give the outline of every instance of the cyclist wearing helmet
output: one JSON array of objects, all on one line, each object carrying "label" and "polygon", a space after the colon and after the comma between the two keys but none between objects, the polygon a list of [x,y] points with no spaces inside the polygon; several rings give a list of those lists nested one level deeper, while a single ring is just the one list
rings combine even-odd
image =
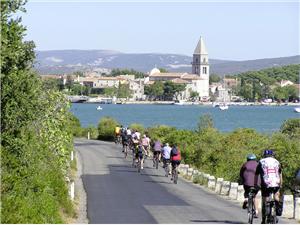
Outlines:
[{"label": "cyclist wearing helmet", "polygon": [[254,184],[255,183],[256,186],[258,183],[258,176],[260,175],[261,184],[262,202],[262,223],[266,223],[266,214],[269,210],[268,206],[266,205],[266,201],[268,197],[269,197],[271,193],[274,193],[275,197],[276,208],[276,212],[277,216],[281,216],[282,212],[282,203],[280,203],[279,198],[280,200],[279,190],[282,185],[283,180],[282,179],[282,175],[281,166],[279,162],[274,158],[274,154],[273,150],[265,150],[263,154],[263,158],[259,161],[256,172]]},{"label": "cyclist wearing helmet", "polygon": [[[245,199],[243,205],[243,209],[245,209],[247,208],[248,196],[251,188],[255,187],[254,182],[254,180],[256,169],[258,165],[257,159],[255,155],[256,154],[248,154],[247,157],[247,162],[244,163],[240,170],[240,179],[241,183],[244,187],[244,197]],[[254,201],[256,215],[255,216],[257,219],[258,211],[258,200],[256,197],[257,192],[258,194],[259,188],[256,187],[254,194],[255,194]]]}]

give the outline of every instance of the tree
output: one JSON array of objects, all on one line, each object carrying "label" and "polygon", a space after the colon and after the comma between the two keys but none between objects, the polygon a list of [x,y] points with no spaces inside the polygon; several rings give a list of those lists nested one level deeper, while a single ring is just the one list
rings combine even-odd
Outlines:
[{"label": "tree", "polygon": [[164,84],[164,99],[167,100],[173,100],[174,97],[177,98],[179,93],[185,90],[185,85],[181,84],[176,84],[170,81],[166,81]]},{"label": "tree", "polygon": [[128,75],[135,75],[135,78],[142,78],[146,75],[143,73],[132,69],[128,70],[130,69],[113,69],[110,74],[110,76]]},{"label": "tree", "polygon": [[117,97],[120,98],[127,98],[131,97],[132,93],[132,90],[130,90],[129,85],[130,84],[119,84],[119,86],[117,92]]},{"label": "tree", "polygon": [[193,102],[194,101],[199,98],[199,93],[195,91],[190,91],[190,98]]},{"label": "tree", "polygon": [[[40,79],[32,69],[34,58],[34,43],[23,41],[26,29],[21,24],[21,19],[12,14],[23,11],[24,1],[17,1],[10,0],[1,2],[1,128],[1,223],[63,223],[61,212],[63,211],[70,215],[73,211],[71,202],[68,196],[68,191],[65,179],[69,164],[68,158],[72,147],[72,137],[68,125],[68,105],[65,96],[52,90],[44,88]],[[43,206],[40,202],[46,202],[48,206]]]},{"label": "tree", "polygon": [[215,74],[211,74],[209,77],[209,84],[216,83],[221,81],[221,77],[219,75]]},{"label": "tree", "polygon": [[197,125],[197,131],[200,132],[201,132],[209,128],[214,128],[214,125],[212,116],[210,114],[206,114],[202,116],[199,119],[199,121]]},{"label": "tree", "polygon": [[164,68],[159,68],[159,71],[162,73],[169,73],[167,72],[169,71]]}]

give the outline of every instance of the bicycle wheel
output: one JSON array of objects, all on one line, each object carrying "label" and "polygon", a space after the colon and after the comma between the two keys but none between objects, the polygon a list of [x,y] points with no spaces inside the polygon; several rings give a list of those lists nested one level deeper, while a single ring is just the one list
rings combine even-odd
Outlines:
[{"label": "bicycle wheel", "polygon": [[128,148],[126,144],[125,146],[124,152],[125,158],[126,159],[127,158],[128,150]]},{"label": "bicycle wheel", "polygon": [[174,184],[177,184],[178,176],[177,165],[174,170],[174,175],[173,180]]},{"label": "bicycle wheel", "polygon": [[254,211],[253,197],[250,195],[249,194],[248,201],[248,211],[247,209],[248,215],[248,223],[251,224],[253,223]]},{"label": "bicycle wheel", "polygon": [[158,168],[158,157],[156,155],[155,162],[155,166],[157,170]]},{"label": "bicycle wheel", "polygon": [[141,161],[139,159],[138,164],[138,171],[140,174],[141,168]]}]

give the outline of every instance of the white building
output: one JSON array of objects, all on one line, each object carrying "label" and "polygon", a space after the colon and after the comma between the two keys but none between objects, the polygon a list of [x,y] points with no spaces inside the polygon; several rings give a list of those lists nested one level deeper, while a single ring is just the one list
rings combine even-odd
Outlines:
[{"label": "white building", "polygon": [[150,85],[157,81],[171,81],[175,83],[187,85],[185,91],[180,94],[180,99],[189,99],[191,91],[198,92],[201,100],[205,100],[209,98],[209,68],[208,55],[202,36],[200,39],[196,47],[193,55],[192,70],[192,74],[186,73],[162,73],[156,68],[152,69],[149,74],[149,77],[145,78],[145,84]]}]

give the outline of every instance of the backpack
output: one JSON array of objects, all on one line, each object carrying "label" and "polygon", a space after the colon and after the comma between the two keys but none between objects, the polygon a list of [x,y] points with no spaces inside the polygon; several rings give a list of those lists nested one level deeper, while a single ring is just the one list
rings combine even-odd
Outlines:
[{"label": "backpack", "polygon": [[172,156],[177,156],[178,154],[178,150],[175,146],[171,151]]}]

